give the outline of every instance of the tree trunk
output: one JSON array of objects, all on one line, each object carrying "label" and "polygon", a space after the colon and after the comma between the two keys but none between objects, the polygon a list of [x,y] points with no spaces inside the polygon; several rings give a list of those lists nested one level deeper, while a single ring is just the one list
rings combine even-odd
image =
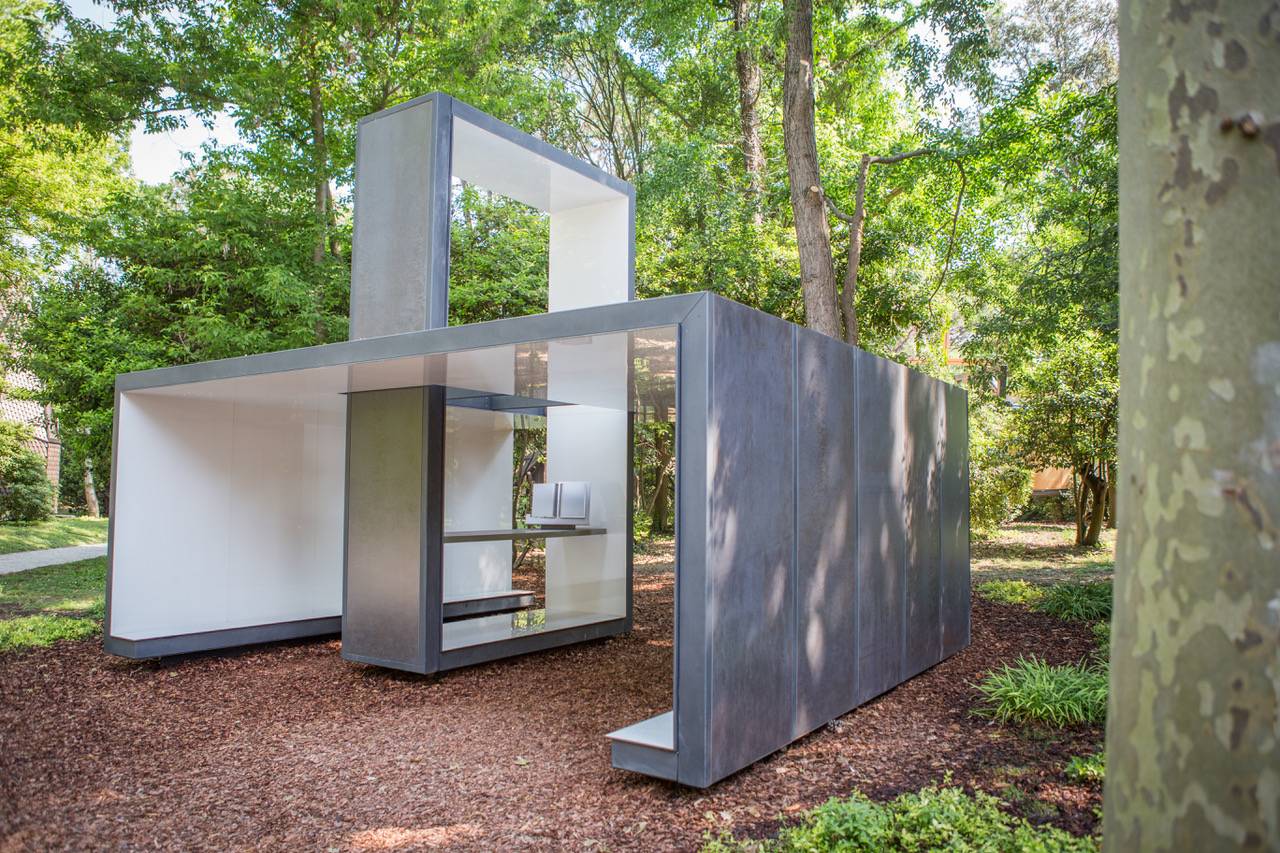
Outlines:
[{"label": "tree trunk", "polygon": [[872,158],[867,154],[863,154],[860,163],[855,192],[855,209],[848,223],[849,231],[849,245],[846,271],[841,292],[841,307],[844,321],[845,341],[851,345],[857,346],[859,341],[859,330],[856,312],[856,292],[863,241],[865,218],[865,190],[868,173]]},{"label": "tree trunk", "polygon": [[745,41],[745,32],[750,22],[750,0],[734,0],[734,29],[740,40],[735,56],[739,92],[740,122],[745,173],[752,212],[753,222],[758,226],[763,223],[762,196],[764,160],[758,104],[761,87],[761,71],[756,58],[754,49]]},{"label": "tree trunk", "polygon": [[786,0],[784,5],[787,29],[787,42],[783,87],[783,127],[790,185],[790,194],[796,230],[802,289],[808,326],[832,337],[841,338],[833,258],[831,252],[830,231],[821,184],[816,143],[813,69],[812,0]]},{"label": "tree trunk", "polygon": [[1084,476],[1085,487],[1082,491],[1084,498],[1081,504],[1081,517],[1077,529],[1083,528],[1085,533],[1078,544],[1087,547],[1097,546],[1101,534],[1106,506],[1107,482],[1092,471],[1087,471]]},{"label": "tree trunk", "polygon": [[83,463],[83,490],[87,517],[96,518],[100,517],[100,508],[96,493],[91,463],[87,455]]},{"label": "tree trunk", "polygon": [[670,472],[673,456],[670,440],[665,429],[659,427],[653,433],[657,475],[654,493],[649,507],[650,521],[650,534],[660,533],[665,534],[671,532],[667,520],[669,512],[671,491]]},{"label": "tree trunk", "polygon": [[1106,527],[1109,529],[1116,529],[1116,495],[1117,489],[1116,480],[1117,476],[1116,465],[1113,461],[1107,464],[1107,498]]},{"label": "tree trunk", "polygon": [[315,59],[313,50],[312,60],[313,66],[308,80],[314,168],[314,204],[317,232],[316,242],[313,251],[313,261],[318,264],[322,262],[329,247],[328,234],[330,222],[330,196],[327,147],[325,132],[325,121],[322,92],[318,73],[314,67]]},{"label": "tree trunk", "polygon": [[1084,541],[1084,503],[1086,490],[1083,481],[1081,470],[1077,467],[1073,469],[1072,493],[1073,509],[1075,524],[1075,538],[1074,543],[1077,547],[1082,545]]},{"label": "tree trunk", "polygon": [[1280,86],[1280,54],[1276,41],[1280,17],[1269,3],[1178,3],[1120,0],[1120,146],[1121,414],[1118,470],[1121,476],[1104,819],[1107,847],[1113,851],[1278,849],[1277,803],[1280,780],[1277,675],[1280,671],[1280,475],[1280,290],[1273,277],[1280,266]]}]

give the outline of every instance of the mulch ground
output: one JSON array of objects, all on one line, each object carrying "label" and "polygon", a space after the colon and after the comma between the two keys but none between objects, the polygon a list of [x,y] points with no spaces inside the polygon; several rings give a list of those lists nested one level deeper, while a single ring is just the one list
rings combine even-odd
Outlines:
[{"label": "mulch ground", "polygon": [[673,579],[669,562],[640,559],[636,579],[636,629],[631,635],[423,678],[342,661],[337,640],[272,645],[234,654],[137,663],[105,655],[95,640],[0,656],[0,849],[104,848],[377,850],[446,847],[487,850],[520,848],[689,849],[724,829],[755,838],[775,833],[781,820],[855,787],[880,800],[944,780],[997,793],[1027,818],[1084,833],[1094,830],[1101,786],[1070,783],[1061,773],[1069,757],[1101,748],[1100,727],[1053,733],[1012,730],[971,715],[977,697],[971,685],[991,668],[1033,652],[1055,663],[1078,661],[1093,648],[1087,627],[975,598],[971,648],[705,792],[610,769],[605,733],[670,708]]}]

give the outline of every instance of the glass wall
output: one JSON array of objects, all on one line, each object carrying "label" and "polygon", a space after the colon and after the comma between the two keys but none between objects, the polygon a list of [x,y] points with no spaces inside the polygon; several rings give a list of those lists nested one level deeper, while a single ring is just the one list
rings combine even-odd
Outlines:
[{"label": "glass wall", "polygon": [[444,651],[628,618],[633,492],[632,439],[636,421],[674,420],[676,348],[675,326],[450,354],[447,370],[444,454],[444,619],[442,645]]}]

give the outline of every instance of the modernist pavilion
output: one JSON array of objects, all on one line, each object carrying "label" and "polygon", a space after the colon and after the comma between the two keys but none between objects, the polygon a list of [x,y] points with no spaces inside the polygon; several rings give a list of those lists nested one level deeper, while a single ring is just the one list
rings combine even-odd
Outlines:
[{"label": "modernist pavilion", "polygon": [[[969,642],[967,403],[965,391],[782,320],[706,293],[634,301],[633,187],[445,95],[435,93],[363,119],[358,139],[349,342],[120,375],[117,379],[106,649],[130,657],[160,656],[341,632],[343,657],[366,664],[430,673],[630,631],[632,620],[632,433],[638,421],[673,421],[676,435],[676,608],[671,711],[610,733],[614,766],[695,786],[711,785],[964,648]],[[447,326],[451,186],[460,180],[515,199],[550,215],[548,313],[462,326]],[[519,429],[545,430],[545,481],[589,489],[589,511],[577,524],[530,528],[513,514],[513,443]],[[545,593],[513,588],[511,541],[545,539]]]}]

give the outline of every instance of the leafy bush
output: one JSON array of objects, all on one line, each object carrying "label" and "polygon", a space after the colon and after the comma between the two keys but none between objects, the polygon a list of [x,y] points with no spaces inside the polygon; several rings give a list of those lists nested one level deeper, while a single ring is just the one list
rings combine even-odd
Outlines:
[{"label": "leafy bush", "polygon": [[1023,580],[991,580],[978,585],[977,590],[981,596],[993,602],[1005,604],[1019,604],[1030,605],[1040,600],[1044,595],[1044,587],[1031,584]]},{"label": "leafy bush", "polygon": [[848,798],[832,799],[806,814],[800,824],[784,829],[775,840],[760,842],[740,842],[726,836],[706,844],[704,853],[752,850],[798,853],[877,851],[997,851],[1045,853],[1052,851],[1095,851],[1098,847],[1093,839],[1076,837],[1054,827],[1037,827],[1000,809],[998,800],[981,792],[971,795],[956,787],[930,787],[914,793],[903,794],[888,804],[876,804],[857,792]]},{"label": "leafy bush", "polygon": [[1003,414],[992,405],[978,405],[970,410],[970,528],[977,536],[990,536],[1001,523],[1013,517],[1031,498],[1032,472],[1007,455],[1001,435],[1003,430]]},{"label": "leafy bush", "polygon": [[1032,497],[1022,510],[1018,516],[1018,520],[1032,522],[1064,522],[1073,521],[1075,516],[1075,509],[1069,493],[1052,493]]},{"label": "leafy bush", "polygon": [[29,426],[10,421],[0,421],[0,518],[10,521],[35,521],[47,519],[52,515],[53,501],[53,487],[47,478],[44,460],[26,445],[34,436]]},{"label": "leafy bush", "polygon": [[1093,621],[1109,619],[1111,615],[1112,603],[1112,586],[1110,582],[1095,582],[1082,584],[1068,583],[1056,584],[1046,589],[1043,596],[1033,606],[1038,610],[1065,620]]},{"label": "leafy bush", "polygon": [[1109,621],[1095,623],[1092,627],[1092,633],[1096,643],[1098,644],[1098,650],[1097,654],[1104,659],[1109,659],[1110,651],[1111,630]]},{"label": "leafy bush", "polygon": [[1038,658],[1022,658],[993,672],[977,686],[987,705],[977,712],[992,717],[1003,723],[1040,723],[1060,727],[1089,723],[1099,723],[1105,720],[1108,689],[1108,671],[1104,668],[1085,664],[1053,666]]},{"label": "leafy bush", "polygon": [[1065,769],[1065,775],[1072,780],[1080,782],[1102,782],[1105,778],[1105,753],[1100,752],[1086,756],[1075,756],[1071,758]]},{"label": "leafy bush", "polygon": [[8,521],[41,521],[52,517],[53,488],[47,477],[45,463],[38,454],[24,448],[12,456],[0,460],[0,517]]}]

